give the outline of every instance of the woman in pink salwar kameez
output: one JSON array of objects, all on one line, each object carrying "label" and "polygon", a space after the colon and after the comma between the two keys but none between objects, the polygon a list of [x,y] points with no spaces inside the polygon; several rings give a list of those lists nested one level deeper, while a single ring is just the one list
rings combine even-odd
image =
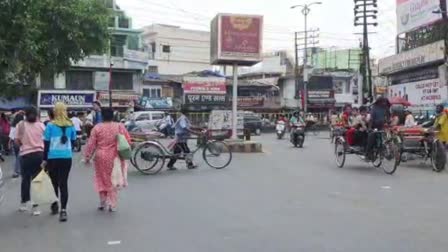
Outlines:
[{"label": "woman in pink salwar kameez", "polygon": [[[95,190],[99,193],[100,205],[98,209],[102,211],[108,206],[110,212],[116,211],[118,192],[118,188],[114,187],[112,183],[112,173],[114,165],[114,160],[118,158],[117,143],[117,135],[120,134],[124,135],[130,144],[130,136],[123,124],[113,122],[113,110],[106,108],[102,110],[103,122],[95,126],[92,131],[85,152],[85,159],[87,163],[93,158],[94,159],[95,177]],[[121,159],[121,167],[123,172],[124,182],[124,186],[127,186],[127,165],[125,161]]]}]

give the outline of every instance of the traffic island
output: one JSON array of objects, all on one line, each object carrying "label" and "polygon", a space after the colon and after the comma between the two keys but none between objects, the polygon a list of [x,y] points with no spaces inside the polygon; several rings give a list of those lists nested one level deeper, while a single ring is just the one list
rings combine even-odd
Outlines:
[{"label": "traffic island", "polygon": [[262,145],[263,144],[253,141],[231,140],[227,140],[224,142],[226,142],[233,153],[261,153],[263,152]]}]

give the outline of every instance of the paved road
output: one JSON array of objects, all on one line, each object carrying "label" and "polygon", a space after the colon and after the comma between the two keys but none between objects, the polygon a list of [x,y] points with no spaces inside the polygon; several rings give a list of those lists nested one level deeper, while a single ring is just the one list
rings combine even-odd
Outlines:
[{"label": "paved road", "polygon": [[[447,173],[435,174],[417,162],[400,168],[394,176],[390,176],[361,162],[354,157],[348,158],[346,169],[336,169],[328,139],[314,138],[308,139],[304,149],[293,149],[286,140],[279,141],[272,135],[265,135],[260,139],[264,144],[265,154],[236,155],[232,166],[227,169],[218,171],[204,167],[194,171],[180,170],[176,172],[166,172],[154,177],[141,176],[133,171],[130,175],[130,187],[121,194],[119,212],[112,214],[96,212],[97,199],[92,186],[92,172],[78,164],[73,170],[70,182],[71,195],[68,223],[61,224],[45,212],[39,218],[16,213],[19,181],[9,183],[8,201],[0,208],[0,252],[21,252],[33,249],[52,252],[154,251],[161,252],[228,252],[319,251],[340,252],[417,251],[448,251],[448,242],[446,231],[448,224],[446,214],[448,206]],[[119,245],[108,245],[112,241],[120,241]]]}]

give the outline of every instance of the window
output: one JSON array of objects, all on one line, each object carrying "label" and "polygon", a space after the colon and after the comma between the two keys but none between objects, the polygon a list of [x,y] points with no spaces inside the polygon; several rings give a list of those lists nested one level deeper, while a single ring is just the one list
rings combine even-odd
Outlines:
[{"label": "window", "polygon": [[161,87],[150,87],[148,88],[144,88],[143,91],[143,97],[154,98],[160,98],[161,96]]},{"label": "window", "polygon": [[152,120],[160,120],[164,118],[164,115],[162,114],[152,114]]},{"label": "window", "polygon": [[170,53],[171,52],[171,48],[170,45],[163,45],[162,48],[162,52],[165,53]]},{"label": "window", "polygon": [[117,90],[133,90],[133,73],[123,72],[112,72],[112,89]]},{"label": "window", "polygon": [[105,4],[107,8],[113,9],[114,7],[114,0],[105,0]]},{"label": "window", "polygon": [[137,117],[136,120],[137,121],[150,120],[149,114],[145,113],[146,114],[142,114]]},{"label": "window", "polygon": [[73,90],[92,90],[93,88],[93,80],[94,75],[92,71],[77,71],[71,70],[73,71],[67,71],[66,74],[66,89]]},{"label": "window", "polygon": [[113,28],[115,28],[115,17],[109,17],[108,23],[108,27]]},{"label": "window", "polygon": [[148,68],[148,72],[151,73],[158,73],[158,66],[149,66]]},{"label": "window", "polygon": [[54,75],[49,73],[42,72],[40,75],[40,88],[43,89],[54,89]]},{"label": "window", "polygon": [[118,27],[121,28],[129,28],[129,19],[125,17],[119,17],[118,22]]}]

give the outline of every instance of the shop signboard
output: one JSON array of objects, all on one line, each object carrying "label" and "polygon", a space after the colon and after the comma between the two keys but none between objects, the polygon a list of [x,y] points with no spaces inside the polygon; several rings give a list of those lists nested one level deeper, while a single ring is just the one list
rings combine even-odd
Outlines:
[{"label": "shop signboard", "polygon": [[238,107],[241,108],[251,108],[260,107],[264,107],[265,99],[264,97],[254,97],[256,96],[249,97],[245,97],[241,96],[239,97],[238,98]]},{"label": "shop signboard", "polygon": [[47,91],[41,89],[38,94],[38,104],[39,108],[53,108],[56,102],[62,102],[68,106],[66,107],[73,108],[84,108],[91,107],[93,102],[95,101],[96,95],[95,91],[55,91],[51,90]]},{"label": "shop signboard", "polygon": [[[213,110],[209,118],[209,123],[208,128],[211,130],[228,130],[232,129],[232,111],[230,110]],[[244,128],[244,112],[238,111],[237,116],[237,129],[239,130],[243,130]]]},{"label": "shop signboard", "polygon": [[444,60],[445,54],[445,44],[443,40],[437,42],[395,55],[384,58],[379,60],[379,73],[383,75],[390,74],[417,67]]},{"label": "shop signboard", "polygon": [[207,77],[185,77],[183,87],[185,94],[220,94],[225,95],[227,91],[226,90],[225,78]]},{"label": "shop signboard", "polygon": [[397,13],[397,28],[398,34],[400,34],[411,31],[423,26],[431,24],[442,19],[442,13],[433,13],[440,8],[440,0],[397,0],[397,5],[396,9]]},{"label": "shop signboard", "polygon": [[263,26],[263,16],[253,15],[227,14],[219,14],[212,20],[211,27],[211,64],[231,64],[236,63],[240,65],[254,65],[262,60],[262,48]]},{"label": "shop signboard", "polygon": [[436,105],[442,103],[446,101],[448,97],[448,90],[446,85],[438,79],[432,79],[430,80],[426,80],[403,84],[394,85],[388,87],[388,97],[392,98],[397,97],[403,98],[408,101],[412,104],[411,108],[414,110],[433,110]]},{"label": "shop signboard", "polygon": [[191,94],[185,96],[185,103],[189,105],[226,105],[227,102],[226,95],[221,95],[197,94]]}]

